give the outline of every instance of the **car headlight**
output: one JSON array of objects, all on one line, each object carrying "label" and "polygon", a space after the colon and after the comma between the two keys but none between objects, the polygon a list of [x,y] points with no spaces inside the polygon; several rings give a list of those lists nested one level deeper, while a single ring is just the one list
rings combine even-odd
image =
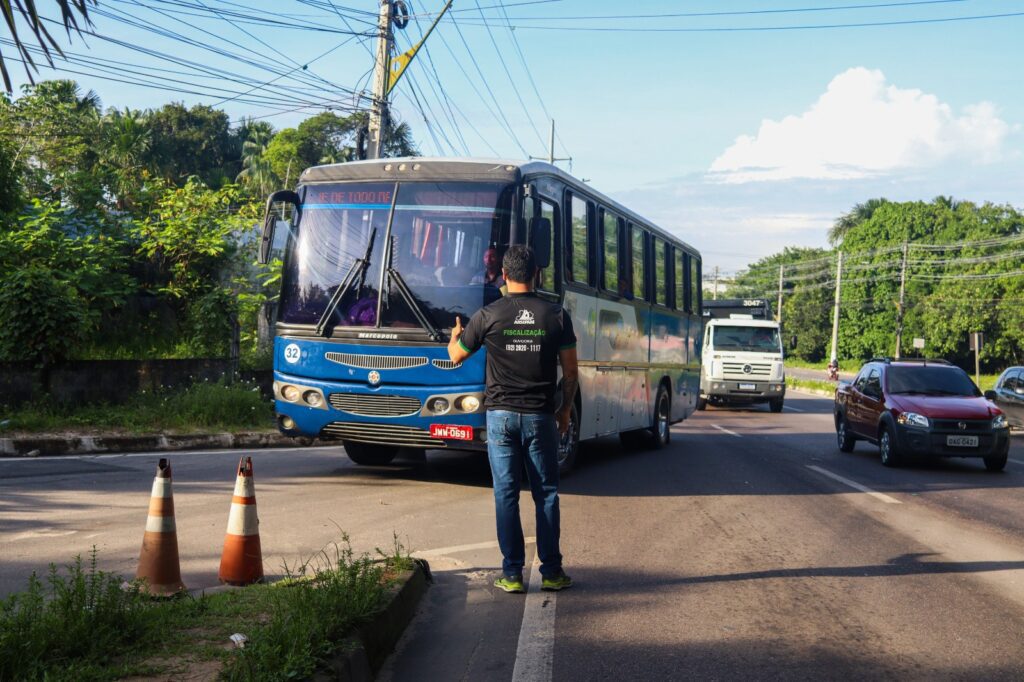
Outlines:
[{"label": "car headlight", "polygon": [[287,401],[292,402],[296,402],[300,396],[300,391],[296,386],[290,385],[286,385],[282,388],[281,393],[282,397]]},{"label": "car headlight", "polygon": [[1004,429],[1009,428],[1009,425],[1005,415],[1000,414],[992,420],[992,429]]},{"label": "car headlight", "polygon": [[927,417],[913,412],[905,412],[900,414],[897,420],[900,424],[904,425],[928,428],[930,423]]},{"label": "car headlight", "polygon": [[474,396],[468,395],[470,396],[463,396],[456,401],[456,406],[461,410],[465,412],[475,412],[479,409],[480,403],[479,399]]}]

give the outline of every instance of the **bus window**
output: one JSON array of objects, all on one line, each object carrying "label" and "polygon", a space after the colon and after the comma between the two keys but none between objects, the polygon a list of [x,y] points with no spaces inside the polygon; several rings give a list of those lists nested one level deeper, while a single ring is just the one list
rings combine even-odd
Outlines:
[{"label": "bus window", "polygon": [[690,311],[697,314],[701,314],[701,298],[702,294],[701,265],[700,259],[690,256],[690,279],[691,283],[690,298]]},{"label": "bus window", "polygon": [[567,280],[590,285],[589,266],[588,229],[590,222],[590,210],[592,205],[576,195],[571,195],[571,232],[570,239],[566,241],[570,248],[570,253],[567,262]]},{"label": "bus window", "polygon": [[630,224],[631,244],[631,263],[632,285],[633,297],[637,300],[642,300],[646,299],[646,284],[644,262],[644,240],[645,232],[638,226]]},{"label": "bus window", "polygon": [[548,219],[550,223],[550,261],[548,267],[539,270],[536,288],[541,291],[556,292],[560,290],[560,285],[557,279],[558,272],[556,266],[560,249],[556,248],[558,241],[556,235],[561,234],[557,218],[557,208],[553,203],[542,199],[540,203],[540,217]]},{"label": "bus window", "polygon": [[663,240],[654,238],[654,302],[664,306],[668,304],[668,287],[666,263],[666,246]]},{"label": "bus window", "polygon": [[604,289],[619,294],[619,277],[618,270],[619,266],[618,251],[618,219],[615,215],[608,212],[603,212],[602,229],[602,248],[603,280],[602,284]]},{"label": "bus window", "polygon": [[685,254],[681,251],[677,249],[673,255],[674,275],[675,308],[678,310],[685,310],[688,303],[685,286],[684,269]]}]

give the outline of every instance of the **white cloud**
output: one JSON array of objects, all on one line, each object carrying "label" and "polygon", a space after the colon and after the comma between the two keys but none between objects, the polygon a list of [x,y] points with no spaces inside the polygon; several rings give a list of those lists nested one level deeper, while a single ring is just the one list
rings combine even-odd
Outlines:
[{"label": "white cloud", "polygon": [[984,102],[967,106],[959,116],[935,96],[915,89],[903,89],[888,84],[883,72],[857,67],[840,74],[831,81],[825,93],[804,113],[785,117],[782,121],[764,120],[755,136],[742,135],[711,164],[711,179],[732,183],[802,178],[815,179],[849,179],[879,176],[896,170],[927,167],[953,159],[974,163],[988,163],[999,160],[1004,141],[1012,128],[998,117],[994,104]]}]

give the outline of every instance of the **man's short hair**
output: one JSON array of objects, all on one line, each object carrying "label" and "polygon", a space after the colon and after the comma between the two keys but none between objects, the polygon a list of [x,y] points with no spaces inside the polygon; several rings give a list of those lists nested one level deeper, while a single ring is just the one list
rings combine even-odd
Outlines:
[{"label": "man's short hair", "polygon": [[526,245],[512,245],[506,252],[503,259],[503,267],[507,274],[507,279],[517,283],[524,284],[532,282],[537,268],[535,255],[533,249]]}]

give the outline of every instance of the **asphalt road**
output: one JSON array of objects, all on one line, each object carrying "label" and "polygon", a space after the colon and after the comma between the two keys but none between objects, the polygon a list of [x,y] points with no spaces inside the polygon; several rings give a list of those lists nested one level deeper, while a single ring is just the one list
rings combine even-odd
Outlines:
[{"label": "asphalt road", "polygon": [[[949,460],[894,469],[882,468],[875,448],[859,442],[853,454],[835,448],[830,400],[791,393],[784,413],[774,416],[765,409],[709,409],[675,428],[671,447],[658,451],[624,451],[614,438],[591,443],[562,489],[563,553],[576,586],[559,594],[507,595],[489,586],[501,562],[494,541],[490,480],[485,458],[468,454],[431,452],[426,461],[401,461],[394,467],[362,468],[350,464],[338,447],[253,452],[266,572],[278,574],[348,534],[357,552],[391,548],[394,536],[430,560],[436,579],[417,617],[380,676],[386,680],[776,679],[781,678],[1022,679],[1024,668],[1019,652],[1024,636],[1024,437],[1015,435],[1010,464],[1002,474],[987,474],[979,460]],[[0,461],[0,593],[19,588],[29,573],[97,546],[103,568],[133,573],[145,523],[149,489],[158,455]],[[215,584],[238,452],[173,454],[175,501],[184,580],[191,587]],[[530,535],[533,502],[523,492],[524,522]]]}]

